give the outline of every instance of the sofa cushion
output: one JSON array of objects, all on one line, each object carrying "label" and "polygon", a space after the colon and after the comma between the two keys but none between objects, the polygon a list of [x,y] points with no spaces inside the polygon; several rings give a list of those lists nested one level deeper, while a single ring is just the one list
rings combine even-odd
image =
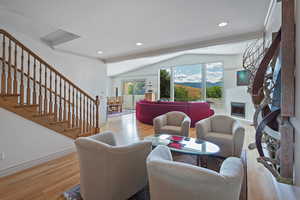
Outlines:
[{"label": "sofa cushion", "polygon": [[182,113],[178,112],[170,112],[168,113],[167,114],[167,124],[173,126],[181,126],[181,124],[185,117]]},{"label": "sofa cushion", "polygon": [[228,116],[216,115],[218,116],[214,116],[211,120],[211,130],[214,132],[225,133],[232,134],[232,128],[234,120],[230,118],[226,117]]},{"label": "sofa cushion", "polygon": [[233,147],[233,136],[228,134],[224,134],[215,132],[210,132],[205,135],[205,140],[209,141],[219,146],[220,150],[221,151],[217,154],[220,156],[225,157],[231,156],[233,152],[232,153]]},{"label": "sofa cushion", "polygon": [[161,129],[161,133],[166,134],[176,135],[180,135],[181,133],[181,127],[166,125],[168,126],[163,126]]}]

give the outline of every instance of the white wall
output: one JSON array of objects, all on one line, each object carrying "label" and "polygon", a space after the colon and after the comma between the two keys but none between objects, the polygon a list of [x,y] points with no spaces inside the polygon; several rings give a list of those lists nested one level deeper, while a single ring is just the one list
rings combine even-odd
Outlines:
[{"label": "white wall", "polygon": [[4,152],[4,159],[0,161],[0,177],[20,170],[45,161],[61,156],[74,150],[73,140],[55,132],[48,129],[35,123],[25,119],[15,114],[4,109],[0,108],[0,124],[1,130],[0,135],[0,154]]},{"label": "white wall", "polygon": [[[208,54],[210,55],[202,54],[185,54],[187,55],[182,55],[172,58],[153,64],[148,65],[141,68],[112,77],[112,95],[114,95],[114,88],[118,87],[121,95],[122,93],[122,81],[126,80],[139,79],[145,79],[148,83],[150,80],[153,84],[153,89],[158,97],[158,73],[160,68],[165,67],[172,67],[182,65],[188,65],[204,63],[217,62],[223,62],[224,68],[224,96],[225,112],[230,115],[230,103],[231,99],[226,97],[228,94],[227,89],[234,93],[240,100],[242,97],[243,101],[241,102],[250,102],[250,95],[246,92],[248,87],[244,86],[236,86],[236,71],[242,69],[242,60],[241,55],[218,55]],[[248,108],[249,114],[246,115],[249,116],[254,112],[254,108],[252,104]],[[247,117],[247,120],[252,120],[252,117]],[[234,91],[237,90],[237,92]]]}]

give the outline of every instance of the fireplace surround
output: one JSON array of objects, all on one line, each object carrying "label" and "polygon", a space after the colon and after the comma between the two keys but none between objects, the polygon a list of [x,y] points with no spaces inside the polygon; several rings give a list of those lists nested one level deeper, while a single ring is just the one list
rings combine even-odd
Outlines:
[{"label": "fireplace surround", "polygon": [[231,116],[242,117],[240,118],[245,118],[246,112],[246,104],[241,102],[231,102]]}]

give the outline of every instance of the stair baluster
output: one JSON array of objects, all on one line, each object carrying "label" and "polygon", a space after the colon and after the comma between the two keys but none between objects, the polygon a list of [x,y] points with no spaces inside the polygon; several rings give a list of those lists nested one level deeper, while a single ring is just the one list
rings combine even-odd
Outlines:
[{"label": "stair baluster", "polygon": [[44,65],[44,70],[45,68],[44,75],[44,79],[45,77],[44,82],[44,87],[45,85],[44,92],[44,114],[46,117],[46,118],[50,117],[46,114],[48,114],[48,99],[47,95],[48,97],[47,92],[47,67],[48,66]]},{"label": "stair baluster", "polygon": [[85,112],[86,108],[85,99],[85,95],[83,95],[83,133],[87,132],[86,131],[86,117],[85,119],[86,113]]},{"label": "stair baluster", "polygon": [[68,104],[68,123],[70,129],[72,127],[71,118],[71,84],[69,84],[68,91],[68,99],[69,103]]},{"label": "stair baluster", "polygon": [[20,89],[20,104],[23,105],[24,103],[24,50],[22,47],[21,58],[21,74]]},{"label": "stair baluster", "polygon": [[2,95],[6,94],[6,72],[5,70],[6,66],[6,62],[5,64],[6,59],[5,56],[6,58],[5,50],[6,52],[5,48],[6,44],[5,39],[6,41],[5,36],[3,33],[3,39],[2,48],[3,46],[2,52],[3,50],[2,55],[3,53],[2,58],[2,69],[1,84],[1,93]]},{"label": "stair baluster", "polygon": [[72,127],[75,127],[75,92],[74,94],[75,90],[74,92],[75,88],[73,86],[72,95]]},{"label": "stair baluster", "polygon": [[59,94],[59,116],[58,120],[61,121],[62,121],[62,77],[60,77],[59,90],[60,91]]},{"label": "stair baluster", "polygon": [[66,99],[67,99],[66,84],[66,80],[64,80],[64,97],[63,95],[64,100],[63,115],[63,120],[66,121],[67,119],[67,104]]},{"label": "stair baluster", "polygon": [[41,116],[43,113],[43,106],[42,91],[42,65],[40,61],[39,68],[39,112]]},{"label": "stair baluster", "polygon": [[16,95],[17,95],[18,91],[18,87],[17,74],[17,45],[15,42],[14,51],[15,49],[14,53],[15,51],[14,58],[14,73],[13,88],[13,94]]},{"label": "stair baluster", "polygon": [[99,113],[100,115],[99,110],[99,104],[100,106],[99,96],[96,96],[96,102],[95,100],[96,110],[96,128],[95,133],[98,133],[100,131],[99,120]]},{"label": "stair baluster", "polygon": [[49,81],[50,81],[49,85],[50,83],[49,88],[50,86],[49,91],[49,113],[53,114],[53,104],[52,95],[53,97],[52,90],[52,71],[53,70],[49,69]]},{"label": "stair baluster", "polygon": [[75,126],[78,127],[79,127],[79,119],[78,104],[78,88],[76,91],[76,113],[75,117],[76,115]]},{"label": "stair baluster", "polygon": [[9,39],[8,54],[8,71],[7,86],[7,94],[12,94],[12,84],[11,69],[11,40]]},{"label": "stair baluster", "polygon": [[34,57],[34,62],[33,77],[33,97],[32,95],[33,100],[33,104],[36,104],[36,97],[37,99],[36,90],[36,60]]},{"label": "stair baluster", "polygon": [[82,134],[83,132],[83,130],[82,119],[83,121],[82,117],[83,119],[82,114],[82,93],[80,93],[80,112],[79,119],[80,117],[79,122],[80,124],[79,125],[81,132]]},{"label": "stair baluster", "polygon": [[28,52],[27,72],[27,93],[26,91],[27,95],[26,93],[27,97],[27,102],[26,100],[27,105],[30,105],[31,103],[31,95],[30,80],[30,53]]},{"label": "stair baluster", "polygon": [[58,95],[57,91],[58,93],[57,88],[57,75],[55,72],[55,89],[54,104],[54,120],[57,121],[58,110],[57,99],[57,93]]}]

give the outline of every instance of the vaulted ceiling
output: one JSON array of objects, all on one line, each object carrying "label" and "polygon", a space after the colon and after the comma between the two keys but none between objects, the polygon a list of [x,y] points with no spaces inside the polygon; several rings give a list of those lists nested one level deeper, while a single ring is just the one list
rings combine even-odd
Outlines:
[{"label": "vaulted ceiling", "polygon": [[[0,0],[0,23],[12,25],[21,32],[29,34],[33,37],[40,38],[50,33],[61,29],[75,34],[81,36],[78,39],[56,46],[57,49],[71,52],[92,57],[97,57],[109,61],[117,61],[127,57],[129,58],[135,55],[158,51],[163,49],[167,50],[189,44],[204,44],[208,42],[224,40],[249,39],[262,31],[264,27],[264,20],[267,14],[270,0],[187,0],[189,1],[180,0],[69,0]],[[217,25],[221,22],[228,22],[228,26],[222,28]],[[136,42],[141,42],[145,45],[140,46],[136,46]],[[96,52],[100,50],[104,53],[100,55]]]}]

